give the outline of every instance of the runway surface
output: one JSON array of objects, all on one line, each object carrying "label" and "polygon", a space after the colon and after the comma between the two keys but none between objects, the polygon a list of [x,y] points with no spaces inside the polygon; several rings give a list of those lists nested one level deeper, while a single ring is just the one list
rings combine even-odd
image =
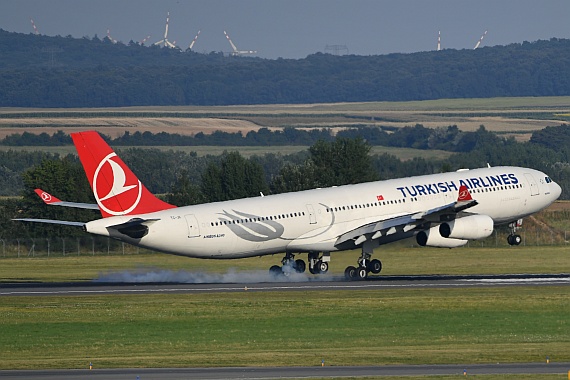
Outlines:
[{"label": "runway surface", "polygon": [[170,282],[166,283],[118,283],[96,282],[58,283],[10,283],[0,284],[0,296],[39,296],[129,294],[174,293],[192,294],[198,293],[233,292],[303,291],[336,290],[396,289],[415,288],[457,288],[480,287],[517,286],[570,286],[570,274],[528,275],[519,275],[513,274],[509,275],[427,276],[381,276],[370,278],[365,281],[346,281],[341,277],[328,280],[311,280],[299,282],[288,281],[253,283],[205,283],[195,284]]},{"label": "runway surface", "polygon": [[566,374],[570,369],[570,363],[518,363],[514,364],[486,364],[464,365],[420,365],[343,367],[257,367],[165,369],[108,369],[76,370],[14,371],[0,371],[0,377],[4,380],[54,380],[58,379],[135,380],[159,379],[163,380],[186,379],[209,379],[213,380],[236,379],[250,379],[254,380],[265,379],[319,378],[338,377],[365,377],[390,376],[457,375],[514,374]]}]

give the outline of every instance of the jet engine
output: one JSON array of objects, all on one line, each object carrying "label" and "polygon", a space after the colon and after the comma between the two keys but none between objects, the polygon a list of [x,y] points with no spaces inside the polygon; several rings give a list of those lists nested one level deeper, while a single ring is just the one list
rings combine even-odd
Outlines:
[{"label": "jet engine", "polygon": [[439,226],[436,226],[424,231],[419,232],[416,236],[417,243],[421,246],[425,246],[447,248],[453,248],[462,246],[466,244],[467,240],[458,239],[452,238],[446,238],[441,236],[439,232]]},{"label": "jet engine", "polygon": [[486,238],[492,234],[494,224],[493,219],[486,215],[472,215],[439,224],[439,233],[443,238],[465,239],[470,240]]}]

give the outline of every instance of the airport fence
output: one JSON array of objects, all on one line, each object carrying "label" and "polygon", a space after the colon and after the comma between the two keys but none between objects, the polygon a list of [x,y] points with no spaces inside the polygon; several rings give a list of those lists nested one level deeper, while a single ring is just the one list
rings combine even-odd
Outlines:
[{"label": "airport fence", "polygon": [[[0,238],[0,258],[60,257],[69,256],[122,255],[151,254],[152,250],[137,247],[109,238],[97,236],[84,236],[80,237],[27,238]],[[517,232],[522,238],[521,246],[564,246],[569,244],[570,231],[563,231],[547,230],[543,228],[527,228]],[[508,231],[501,229],[495,231],[490,237],[481,240],[469,241],[465,247],[477,248],[508,247],[507,239]],[[410,247],[419,247],[414,239],[408,239],[398,244]]]},{"label": "airport fence", "polygon": [[67,237],[45,238],[22,238],[10,239],[0,238],[0,257],[5,258],[55,257],[98,255],[125,255],[134,254],[151,253],[152,251],[121,242],[108,238],[96,236],[88,236],[86,237]]}]

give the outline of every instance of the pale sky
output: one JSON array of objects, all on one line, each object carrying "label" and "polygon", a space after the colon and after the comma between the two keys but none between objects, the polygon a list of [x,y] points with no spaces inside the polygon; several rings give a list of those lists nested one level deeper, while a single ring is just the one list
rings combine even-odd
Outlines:
[{"label": "pale sky", "polygon": [[239,50],[258,50],[257,56],[264,58],[302,58],[317,52],[325,52],[326,45],[346,45],[350,54],[371,55],[436,50],[437,36],[441,30],[442,48],[472,49],[484,32],[489,30],[480,47],[556,38],[570,38],[570,0],[374,0],[132,0],[0,0],[0,28],[11,32],[32,33],[31,17],[41,34],[79,37],[106,37],[108,27],[112,37],[125,43],[141,40],[151,34],[148,44],[160,40],[164,35],[167,11],[171,13],[168,39],[185,50],[200,29],[201,33],[194,47],[197,52],[227,52],[232,49],[222,33],[226,30]]}]

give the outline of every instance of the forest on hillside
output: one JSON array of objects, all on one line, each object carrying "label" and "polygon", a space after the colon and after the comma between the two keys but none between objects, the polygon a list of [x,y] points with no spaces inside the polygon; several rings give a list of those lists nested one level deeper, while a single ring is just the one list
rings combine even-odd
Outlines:
[{"label": "forest on hillside", "polygon": [[128,44],[113,43],[107,39],[39,36],[0,31],[0,107],[107,107],[161,105],[283,104],[419,100],[445,98],[472,98],[518,96],[555,96],[570,95],[570,40],[554,38],[548,41],[538,41],[483,48],[369,56],[314,54],[302,59],[266,59],[247,57],[228,57],[219,52],[204,54],[154,46],[148,47],[132,42]]}]

